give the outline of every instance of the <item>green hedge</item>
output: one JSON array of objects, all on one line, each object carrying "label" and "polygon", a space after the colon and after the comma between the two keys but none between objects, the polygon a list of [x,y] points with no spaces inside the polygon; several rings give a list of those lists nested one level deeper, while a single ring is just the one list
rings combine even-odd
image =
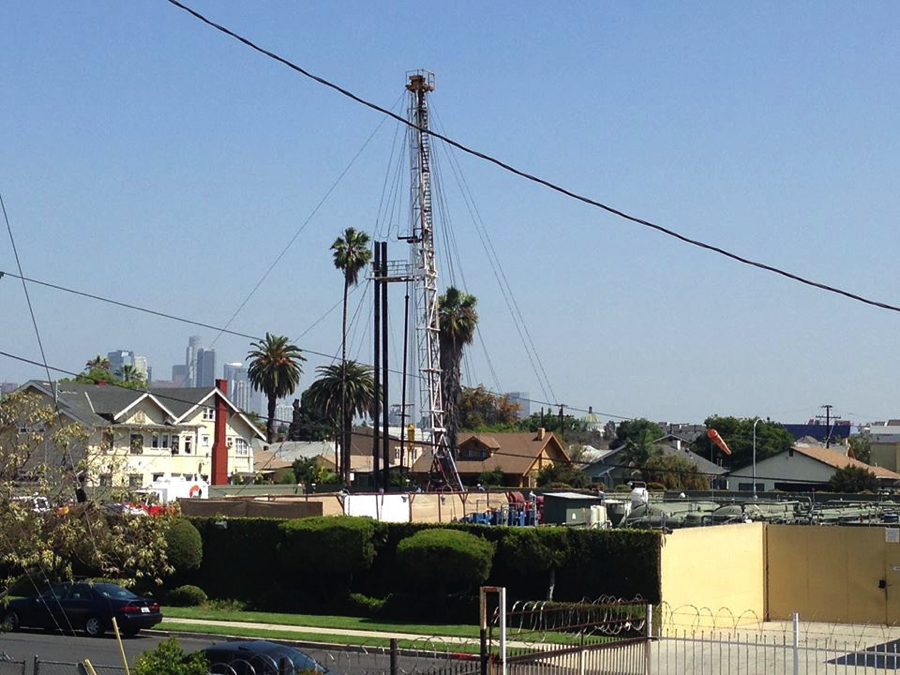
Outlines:
[{"label": "green hedge", "polygon": [[[380,523],[364,518],[324,517],[298,520],[255,518],[191,518],[203,538],[203,556],[201,568],[184,581],[202,586],[211,598],[245,600],[258,609],[337,613],[344,603],[353,608],[352,593],[385,600],[383,612],[395,618],[422,618],[431,611],[431,620],[461,620],[451,612],[438,617],[430,606],[412,607],[409,580],[400,571],[397,552],[400,542],[423,530],[438,529],[466,532],[495,545],[487,584],[506,586],[511,599],[545,599],[552,577],[555,581],[554,599],[562,601],[607,595],[630,599],[638,596],[654,604],[660,601],[660,533],[648,530],[588,530],[558,527],[512,528],[455,523],[450,525]],[[475,602],[459,598],[461,619],[474,622],[477,615],[468,616]],[[349,560],[336,560],[349,551]]]}]

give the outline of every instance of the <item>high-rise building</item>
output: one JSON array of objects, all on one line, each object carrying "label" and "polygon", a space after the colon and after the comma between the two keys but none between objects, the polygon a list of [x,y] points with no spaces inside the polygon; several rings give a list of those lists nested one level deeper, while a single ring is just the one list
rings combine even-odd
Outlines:
[{"label": "high-rise building", "polygon": [[8,394],[14,391],[19,388],[19,384],[11,382],[0,382],[0,397]]},{"label": "high-rise building", "polygon": [[196,362],[195,381],[193,386],[198,387],[212,387],[215,385],[216,373],[216,354],[215,349],[207,349],[199,348],[197,351]]},{"label": "high-rise building", "polygon": [[150,382],[150,368],[148,362],[147,357],[143,356],[134,356],[134,366],[145,382]]},{"label": "high-rise building", "polygon": [[128,365],[134,367],[135,365],[135,356],[133,351],[125,350],[108,351],[107,358],[110,364],[110,372],[117,377],[122,370],[123,366]]},{"label": "high-rise building", "polygon": [[172,370],[171,379],[175,387],[189,386],[187,381],[188,375],[188,365],[173,365]]},{"label": "high-rise building", "polygon": [[516,403],[520,406],[517,415],[519,419],[523,419],[529,417],[531,413],[530,410],[530,401],[528,392],[509,392],[507,395],[511,403]]},{"label": "high-rise building", "polygon": [[189,387],[197,386],[197,360],[198,352],[201,348],[201,336],[195,335],[189,337],[189,344],[186,350],[186,357],[185,364],[187,368],[187,374],[185,380],[184,386]]},{"label": "high-rise building", "polygon": [[251,412],[258,412],[258,408],[256,409],[252,408],[252,387],[249,380],[247,368],[240,362],[224,363],[223,370],[223,374],[228,386],[228,395],[232,402],[239,408],[244,411]]}]

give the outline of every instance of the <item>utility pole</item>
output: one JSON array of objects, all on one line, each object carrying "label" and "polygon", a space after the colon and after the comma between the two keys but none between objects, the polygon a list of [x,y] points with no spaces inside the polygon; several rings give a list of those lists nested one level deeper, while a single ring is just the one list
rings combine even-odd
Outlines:
[{"label": "utility pole", "polygon": [[381,376],[380,372],[381,364],[380,346],[382,338],[380,329],[381,315],[381,295],[380,291],[382,270],[381,259],[381,248],[379,242],[374,242],[373,280],[374,284],[373,347],[374,351],[373,358],[373,374],[374,396],[372,416],[373,420],[373,459],[372,472],[373,486],[377,492],[380,475],[379,457],[380,453],[379,414],[381,398]]},{"label": "utility pole", "polygon": [[820,415],[816,415],[816,419],[820,419],[824,418],[826,421],[826,448],[830,448],[831,430],[831,411],[834,406],[829,404],[825,404],[820,406],[820,408],[825,409],[826,413],[824,416]]},{"label": "utility pole", "polygon": [[383,241],[381,245],[381,269],[380,273],[381,279],[380,283],[382,296],[381,300],[382,322],[382,408],[383,436],[382,440],[383,446],[382,451],[384,476],[381,487],[387,492],[390,486],[389,422],[389,387],[388,335],[389,331],[388,316],[388,280],[387,242]]}]

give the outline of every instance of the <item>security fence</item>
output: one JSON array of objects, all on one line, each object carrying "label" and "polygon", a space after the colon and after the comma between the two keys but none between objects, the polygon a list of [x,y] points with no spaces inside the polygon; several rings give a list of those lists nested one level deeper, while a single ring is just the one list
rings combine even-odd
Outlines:
[{"label": "security fence", "polygon": [[[79,675],[85,671],[79,669],[79,664],[77,663],[43,660],[35,656],[32,663],[32,672],[28,675]],[[97,675],[122,675],[126,672],[123,666],[116,666],[91,663]],[[25,670],[21,671],[25,675]]]},{"label": "security fence", "polygon": [[14,660],[4,653],[0,652],[0,675],[26,675],[26,663],[23,661],[18,661]]}]

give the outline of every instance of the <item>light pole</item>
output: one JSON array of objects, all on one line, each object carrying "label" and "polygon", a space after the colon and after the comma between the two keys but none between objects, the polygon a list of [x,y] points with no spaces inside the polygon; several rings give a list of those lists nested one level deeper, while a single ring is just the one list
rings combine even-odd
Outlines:
[{"label": "light pole", "polygon": [[762,420],[757,416],[753,424],[753,447],[752,451],[753,495],[755,501],[757,498],[757,487],[756,456],[756,426]]}]

